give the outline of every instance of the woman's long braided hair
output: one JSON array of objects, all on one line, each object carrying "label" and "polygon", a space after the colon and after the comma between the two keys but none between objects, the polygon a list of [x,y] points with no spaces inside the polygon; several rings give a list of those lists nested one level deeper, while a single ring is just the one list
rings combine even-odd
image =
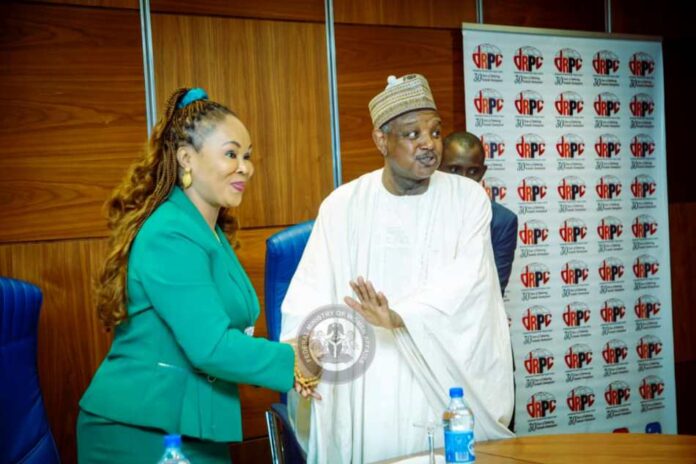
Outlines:
[{"label": "woman's long braided hair", "polygon": [[[234,113],[221,104],[205,99],[199,99],[183,106],[179,103],[190,89],[182,88],[175,91],[168,99],[163,113],[153,130],[143,157],[132,165],[127,174],[105,205],[110,231],[110,250],[95,284],[97,314],[108,330],[125,321],[127,314],[127,279],[129,254],[132,244],[141,226],[157,207],[166,200],[181,174],[176,155],[178,148],[184,145],[191,145],[196,151],[200,150],[206,135],[214,129],[215,125]],[[218,223],[226,233],[231,234],[233,244],[237,224],[234,218],[227,216],[223,209],[218,219]]]}]

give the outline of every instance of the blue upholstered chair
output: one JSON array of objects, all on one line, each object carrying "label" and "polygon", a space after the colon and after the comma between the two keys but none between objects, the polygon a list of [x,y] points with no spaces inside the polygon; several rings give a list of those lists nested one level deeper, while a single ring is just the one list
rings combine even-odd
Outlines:
[{"label": "blue upholstered chair", "polygon": [[[266,243],[267,247],[265,269],[265,311],[268,335],[269,340],[279,341],[281,326],[281,305],[304,250],[315,221],[307,221],[287,228],[271,236]],[[286,397],[283,393],[280,398],[282,402],[273,404],[270,410],[266,411],[266,419],[273,464],[301,464],[306,462],[306,454],[298,443],[287,415]]]},{"label": "blue upholstered chair", "polygon": [[268,336],[270,340],[279,341],[281,326],[281,305],[304,250],[314,223],[313,220],[294,225],[280,231],[268,238],[266,242],[265,281],[265,308]]},{"label": "blue upholstered chair", "polygon": [[0,380],[0,450],[0,463],[43,464],[51,464],[60,462],[56,446],[48,424],[38,379],[37,364],[37,336],[38,322],[42,299],[42,294],[39,288],[29,283],[0,276]]}]

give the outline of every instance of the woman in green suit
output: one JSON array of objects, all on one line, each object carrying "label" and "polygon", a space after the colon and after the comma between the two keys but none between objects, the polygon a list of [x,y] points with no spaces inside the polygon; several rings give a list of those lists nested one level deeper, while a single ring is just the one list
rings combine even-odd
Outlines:
[{"label": "woman in green suit", "polygon": [[253,171],[251,137],[242,122],[228,108],[209,100],[202,89],[179,89],[169,98],[164,113],[155,127],[143,159],[135,163],[108,203],[111,247],[97,286],[97,310],[106,327],[116,330],[112,346],[81,400],[77,426],[78,458],[81,463],[156,463],[163,451],[163,434],[183,434],[183,451],[193,463],[230,463],[227,442],[242,440],[238,384],[251,384],[283,392],[295,387],[303,396],[316,395],[301,374],[295,379],[293,347],[250,336],[259,313],[258,299],[225,234],[232,222],[225,214],[225,209],[238,206]]}]

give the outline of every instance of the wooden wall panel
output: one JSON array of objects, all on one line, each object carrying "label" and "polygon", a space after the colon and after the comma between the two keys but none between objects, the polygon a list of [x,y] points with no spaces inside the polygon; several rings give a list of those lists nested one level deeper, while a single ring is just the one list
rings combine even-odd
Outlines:
[{"label": "wooden wall panel", "polygon": [[133,11],[10,3],[4,6],[0,26],[0,105],[3,109],[0,119],[0,143],[4,149],[0,162],[0,207],[3,213],[0,242],[101,236],[106,233],[100,208],[108,194],[124,173],[125,168],[134,159],[146,137],[141,45],[138,13]]},{"label": "wooden wall panel", "polygon": [[696,328],[696,312],[693,308],[696,300],[696,240],[696,202],[688,203],[672,203],[669,208],[670,224],[670,244],[672,291],[673,322],[674,328],[675,362],[696,361],[696,338],[693,333]]},{"label": "wooden wall panel", "polygon": [[476,0],[338,0],[334,0],[334,19],[336,23],[342,23],[422,27],[447,28],[459,29],[462,22],[476,22]]},{"label": "wooden wall panel", "polygon": [[[264,304],[265,266],[266,239],[283,228],[264,228],[260,229],[241,230],[238,235],[240,246],[236,251],[238,257],[249,276],[255,289],[261,304],[262,310],[255,327],[255,336],[263,337],[267,335]],[[244,437],[246,439],[266,436],[267,432],[264,413],[275,402],[279,402],[279,394],[270,390],[243,384],[240,388],[240,397],[242,405],[242,414]]]},{"label": "wooden wall panel", "polygon": [[277,0],[199,0],[195,1],[187,0],[151,0],[151,11],[158,13],[169,13],[195,15],[218,16],[265,19],[275,19],[299,21],[324,22],[324,0],[293,0],[289,1]]},{"label": "wooden wall panel", "polygon": [[18,0],[27,3],[45,3],[65,5],[69,5],[91,7],[113,8],[124,9],[130,9],[139,10],[139,0]]},{"label": "wooden wall panel", "polygon": [[262,438],[246,440],[242,443],[235,443],[230,445],[232,463],[271,463],[272,459],[270,449],[269,441],[267,437]]},{"label": "wooden wall panel", "polygon": [[524,1],[512,0],[483,0],[483,17],[484,23],[489,24],[507,25],[525,27],[534,27],[604,32],[605,28],[604,13],[604,0],[575,0],[571,1],[545,0],[528,0]]},{"label": "wooden wall panel", "polygon": [[93,296],[90,282],[106,250],[106,239],[92,239],[0,245],[0,274],[32,282],[41,288],[44,298],[39,324],[38,339],[38,357],[39,377],[50,425],[64,463],[75,462],[75,423],[78,411],[78,401],[109,346],[111,338],[102,328],[91,303]]},{"label": "wooden wall panel", "polygon": [[691,361],[681,362],[675,362],[675,377],[677,388],[677,430],[679,434],[696,435],[696,422],[693,415],[696,414],[696,398],[693,393],[696,389],[696,360]]},{"label": "wooden wall panel", "polygon": [[315,217],[320,202],[331,190],[333,186],[325,38],[323,24],[178,16],[155,14],[153,18],[153,45],[155,56],[157,99],[161,106],[173,89],[183,86],[203,86],[212,98],[225,103],[238,113],[249,129],[253,140],[256,173],[238,213],[243,227],[254,227],[292,224]]},{"label": "wooden wall panel", "polygon": [[673,0],[667,0],[660,2],[660,7],[656,9],[654,0],[612,0],[612,30],[617,33],[625,33],[655,35],[666,37],[680,37],[696,35],[692,25],[693,15],[688,14],[685,8],[686,4]]},{"label": "wooden wall panel", "polygon": [[347,182],[367,172],[383,166],[383,159],[375,147],[371,137],[372,125],[368,108],[369,101],[386,86],[386,78],[391,74],[399,76],[410,73],[421,73],[428,79],[437,105],[443,119],[443,130],[445,135],[454,129],[464,129],[464,107],[462,61],[462,43],[460,30],[441,30],[420,28],[374,27],[366,26],[336,25],[336,46],[339,114],[341,125],[341,149],[343,181]]},{"label": "wooden wall panel", "polygon": [[[259,229],[248,229],[239,231],[238,238],[240,245],[235,251],[240,261],[248,275],[257,294],[262,308],[264,308],[265,300],[264,296],[265,274],[265,265],[266,239],[283,228],[261,228]],[[265,317],[263,311],[255,327],[255,335],[265,337],[267,334],[266,330]]]}]

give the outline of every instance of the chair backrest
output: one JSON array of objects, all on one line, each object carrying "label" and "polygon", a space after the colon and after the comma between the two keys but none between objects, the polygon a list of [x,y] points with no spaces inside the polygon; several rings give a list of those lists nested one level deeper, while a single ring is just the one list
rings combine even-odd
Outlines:
[{"label": "chair backrest", "polygon": [[37,364],[37,333],[42,294],[39,288],[29,283],[0,276],[0,380],[0,459],[2,463],[42,464],[60,463],[58,452],[48,424],[38,379]]},{"label": "chair backrest", "polygon": [[302,255],[314,223],[313,220],[294,225],[280,231],[267,239],[266,244],[267,245],[265,266],[265,310],[268,338],[275,341],[279,340],[281,325],[281,305]]},{"label": "chair backrest", "polygon": [[299,443],[294,432],[287,413],[287,409],[286,405],[278,403],[273,403],[270,410],[266,411],[266,418],[269,435],[269,443],[271,448],[272,460],[272,464],[306,464],[306,454]]}]

